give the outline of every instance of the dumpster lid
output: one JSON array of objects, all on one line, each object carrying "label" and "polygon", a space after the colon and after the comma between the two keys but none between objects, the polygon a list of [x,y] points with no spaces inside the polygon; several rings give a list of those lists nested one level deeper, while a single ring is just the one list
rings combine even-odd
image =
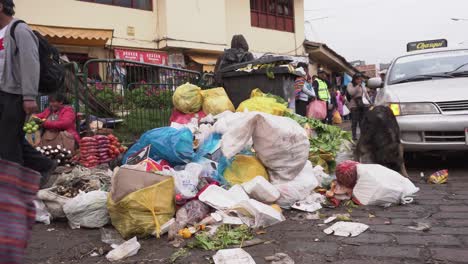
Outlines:
[{"label": "dumpster lid", "polygon": [[253,66],[263,64],[269,64],[273,63],[278,64],[288,64],[294,61],[290,56],[282,56],[264,55],[258,59],[246,62],[230,65],[219,71],[223,73],[237,70],[238,69],[248,66],[250,64]]}]

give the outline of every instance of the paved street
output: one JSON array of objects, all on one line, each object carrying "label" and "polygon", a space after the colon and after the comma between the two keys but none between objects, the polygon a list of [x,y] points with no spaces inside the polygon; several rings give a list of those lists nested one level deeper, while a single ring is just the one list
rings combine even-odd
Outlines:
[{"label": "paved street", "polygon": [[[264,257],[279,252],[287,253],[298,263],[340,263],[345,264],[380,263],[468,263],[468,175],[467,166],[461,166],[465,161],[464,154],[457,157],[450,157],[445,162],[439,157],[421,157],[409,165],[412,177],[421,189],[413,204],[385,209],[373,207],[353,209],[351,216],[354,221],[368,224],[371,229],[355,238],[343,238],[325,235],[322,231],[326,226],[318,226],[323,222],[310,220],[292,220],[299,213],[295,212],[286,212],[287,221],[267,229],[266,234],[257,236],[262,239],[275,241],[269,244],[245,248],[255,259],[257,263],[265,263]],[[50,226],[39,224],[35,226],[32,240],[28,252],[28,263],[107,263],[104,257],[90,257],[91,253],[101,249],[105,252],[109,250],[108,246],[100,242],[100,230],[70,230],[66,223],[57,223]],[[175,250],[163,239],[159,240],[153,239],[143,240],[141,249],[137,256],[128,259],[120,263],[164,263]],[[421,171],[427,176],[435,169],[450,168],[449,184],[443,185],[427,185],[419,179]],[[206,259],[215,253],[192,250],[191,255],[177,263],[209,263]],[[430,223],[432,227],[428,232],[417,231],[407,228],[418,222]],[[340,212],[346,212],[346,208],[321,210],[326,216]]]}]

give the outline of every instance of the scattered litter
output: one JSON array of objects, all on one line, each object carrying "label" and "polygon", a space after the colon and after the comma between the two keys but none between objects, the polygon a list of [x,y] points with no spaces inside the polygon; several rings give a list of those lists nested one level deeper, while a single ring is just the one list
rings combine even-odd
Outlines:
[{"label": "scattered litter", "polygon": [[350,214],[333,214],[332,216],[324,220],[324,224],[327,224],[332,222],[336,220],[341,221],[347,222],[351,221]]},{"label": "scattered litter", "polygon": [[123,259],[129,257],[133,256],[137,254],[141,246],[136,237],[133,237],[133,238],[125,242],[117,247],[111,251],[106,255],[107,260],[112,261],[118,261]]},{"label": "scattered litter", "polygon": [[321,203],[325,202],[325,197],[322,195],[318,193],[314,193],[309,195],[303,200],[295,203],[291,206],[294,210],[295,209],[307,212],[314,212],[322,208]]},{"label": "scattered litter", "polygon": [[187,257],[191,253],[185,248],[181,248],[176,251],[171,255],[170,260],[171,263],[175,263],[176,261]]},{"label": "scattered litter", "polygon": [[258,228],[263,228],[271,226],[285,220],[285,217],[279,212],[270,206],[252,199],[241,202],[234,207],[232,209],[238,212],[241,219],[249,226],[255,229]]},{"label": "scattered litter", "polygon": [[50,228],[46,230],[48,231],[46,232],[51,232],[57,230],[54,228]]},{"label": "scattered litter", "polygon": [[284,253],[276,253],[275,255],[266,257],[265,258],[266,261],[271,262],[271,264],[295,264],[294,260],[288,255]]},{"label": "scattered litter", "polygon": [[233,245],[239,245],[242,247],[244,242],[253,239],[253,236],[249,229],[246,225],[235,227],[231,227],[228,225],[223,225],[216,229],[213,235],[210,234],[210,232],[201,232],[195,235],[195,239],[188,246],[194,248],[200,248],[206,250],[217,250],[226,248]]},{"label": "scattered litter", "polygon": [[211,185],[204,191],[200,194],[199,199],[201,201],[218,210],[225,210],[230,208],[234,206],[238,203],[249,199],[248,195],[245,192],[242,187],[237,185],[231,188],[236,190],[234,191],[227,191],[220,187],[215,185]]},{"label": "scattered litter", "polygon": [[320,214],[317,212],[313,214],[311,213],[299,213],[294,216],[288,218],[294,221],[298,221],[313,220],[319,220],[320,218]]},{"label": "scattered litter", "polygon": [[434,184],[443,184],[447,182],[449,174],[447,169],[443,170],[441,170],[434,173],[428,178],[428,182]]},{"label": "scattered litter", "polygon": [[118,232],[118,231],[112,228],[102,228],[100,229],[101,235],[101,241],[104,243],[109,245],[113,248],[114,248],[124,243],[125,241]]},{"label": "scattered litter", "polygon": [[[249,247],[262,244],[266,244],[268,242],[273,242],[271,241],[266,241],[262,239],[256,238],[246,241],[245,240],[242,244],[242,248]],[[238,246],[233,246],[236,247]]]},{"label": "scattered litter", "polygon": [[89,256],[92,257],[96,257],[100,256],[99,253],[94,252]]},{"label": "scattered litter", "polygon": [[422,222],[418,222],[416,226],[410,226],[407,228],[414,230],[426,232],[430,230],[432,226],[430,225],[432,224]]},{"label": "scattered litter", "polygon": [[328,235],[334,234],[335,236],[350,237],[354,237],[359,235],[365,231],[369,228],[369,226],[361,223],[349,222],[345,222],[341,221],[334,224],[330,227],[324,230],[324,232]]},{"label": "scattered litter", "polygon": [[235,248],[237,249],[226,249],[220,250],[213,256],[213,260],[215,264],[254,264],[256,263],[250,255],[244,250],[240,248]]},{"label": "scattered litter", "polygon": [[425,176],[424,172],[420,172],[420,177],[422,178],[426,177]]}]

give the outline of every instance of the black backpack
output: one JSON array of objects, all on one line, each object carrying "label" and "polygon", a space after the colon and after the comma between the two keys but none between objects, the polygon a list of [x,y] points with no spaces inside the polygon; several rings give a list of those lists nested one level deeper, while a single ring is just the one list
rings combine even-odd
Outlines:
[{"label": "black backpack", "polygon": [[[64,86],[65,72],[64,67],[60,63],[60,56],[58,50],[48,42],[46,38],[36,31],[32,31],[38,39],[39,43],[38,51],[39,51],[40,70],[39,93],[44,94],[52,94],[57,92]],[[13,23],[11,27],[10,34],[12,39],[16,42],[15,34],[15,30],[19,23],[25,23],[24,21],[18,20]],[[16,55],[19,51],[17,46],[15,53]]]}]

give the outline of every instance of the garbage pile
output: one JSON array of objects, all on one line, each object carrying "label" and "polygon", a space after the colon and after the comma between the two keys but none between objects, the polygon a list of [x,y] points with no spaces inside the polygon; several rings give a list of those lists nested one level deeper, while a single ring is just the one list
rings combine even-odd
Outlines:
[{"label": "garbage pile", "polygon": [[[171,126],[149,130],[125,153],[122,166],[115,168],[113,172],[102,170],[77,167],[71,173],[62,175],[50,189],[40,191],[39,196],[45,206],[38,205],[38,212],[48,212],[53,219],[67,217],[72,228],[100,228],[110,222],[126,242],[116,246],[106,257],[112,261],[136,254],[140,246],[136,238],[152,236],[159,238],[167,233],[168,239],[176,246],[196,247],[206,250],[218,250],[253,239],[253,230],[266,228],[286,220],[281,210],[292,209],[309,212],[314,212],[325,206],[337,206],[343,201],[352,199],[356,204],[384,206],[409,203],[417,189],[411,182],[397,173],[378,165],[366,165],[348,161],[339,164],[334,176],[335,161],[349,138],[349,134],[338,128],[325,125],[317,121],[297,116],[289,112],[284,101],[277,97],[254,90],[251,97],[240,105],[236,112],[223,88],[217,88],[203,91],[194,85],[186,84],[176,89],[173,98],[175,108]],[[356,233],[346,233],[349,224],[338,222],[324,232],[328,234],[347,234],[351,236]],[[114,139],[95,138],[81,141],[96,146],[114,144]],[[355,224],[351,229],[365,231],[365,226]]]}]

